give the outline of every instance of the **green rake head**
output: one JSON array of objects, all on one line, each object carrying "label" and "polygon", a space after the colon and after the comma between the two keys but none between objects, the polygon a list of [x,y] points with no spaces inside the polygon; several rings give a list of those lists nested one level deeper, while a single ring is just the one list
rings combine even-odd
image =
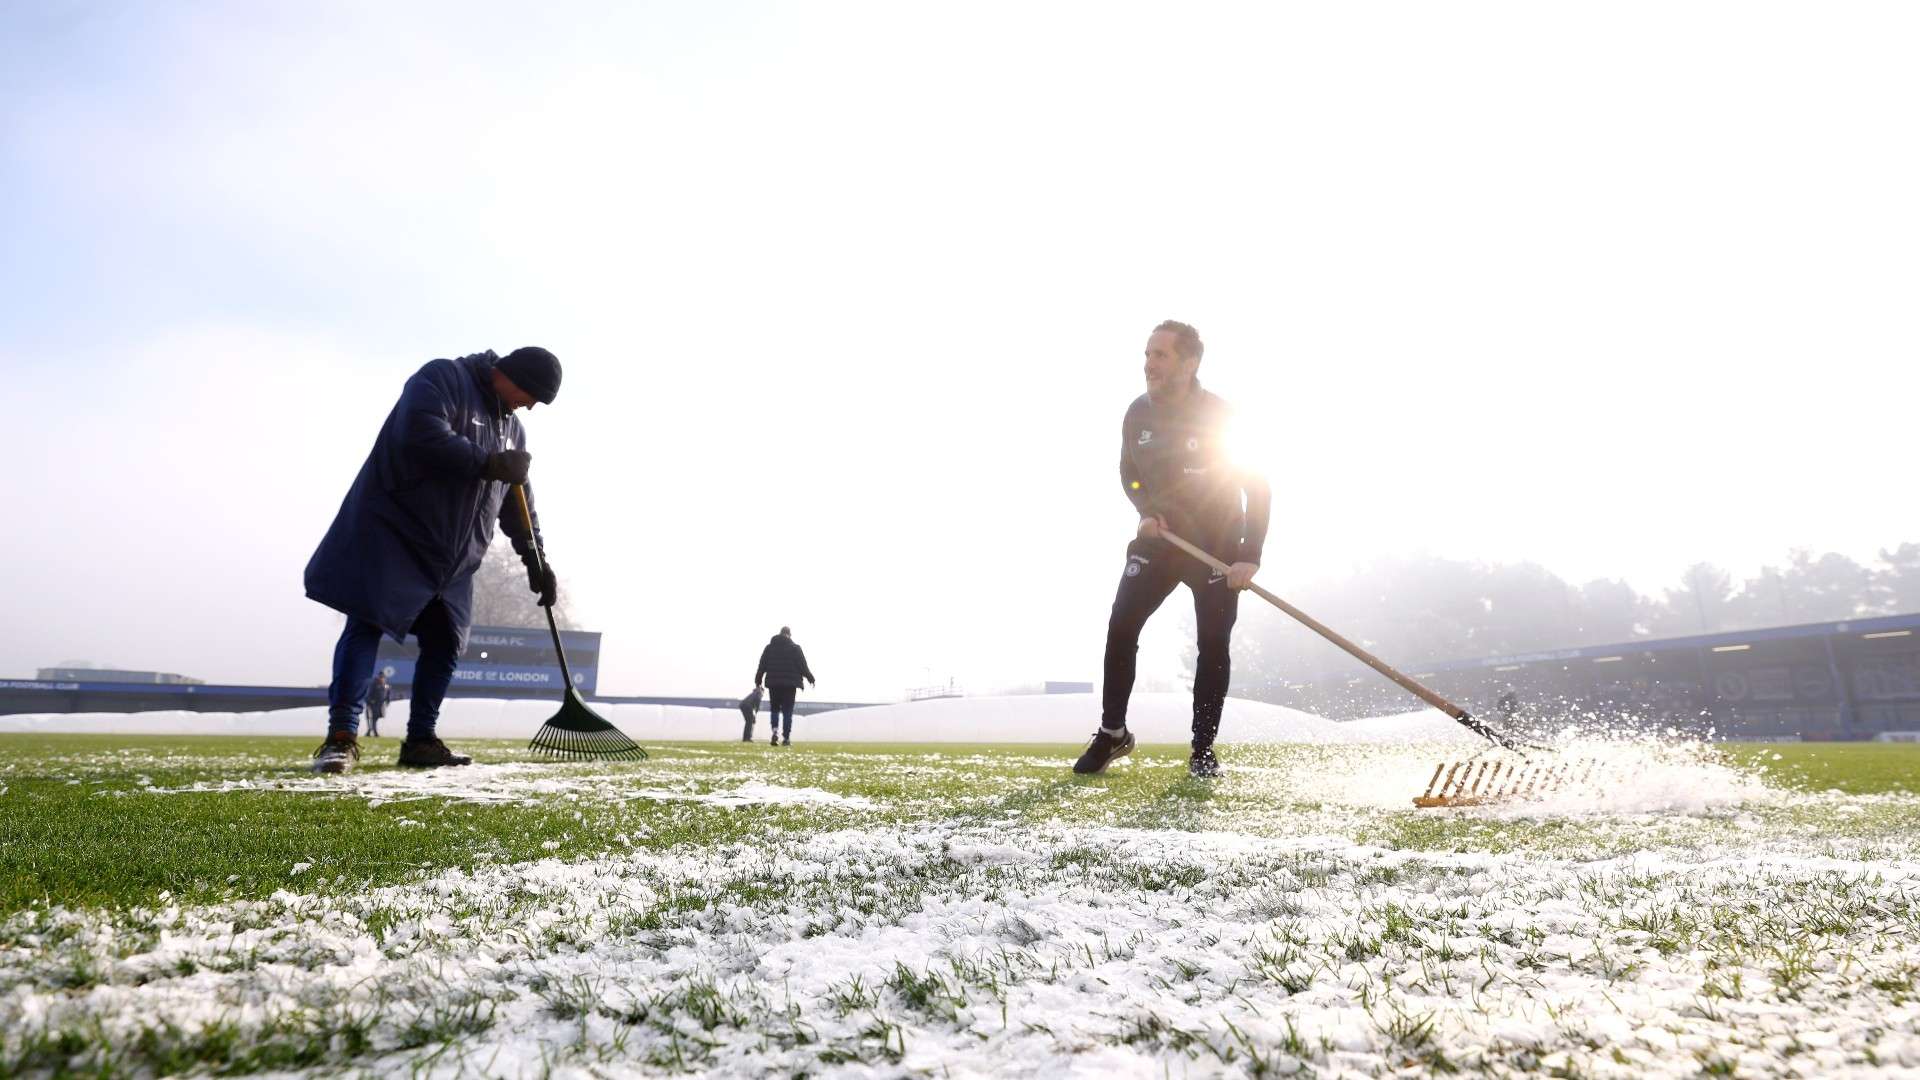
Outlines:
[{"label": "green rake head", "polygon": [[587,705],[575,689],[568,686],[560,711],[544,725],[530,741],[528,748],[543,755],[565,759],[601,758],[627,760],[643,760],[649,758],[647,752]]}]

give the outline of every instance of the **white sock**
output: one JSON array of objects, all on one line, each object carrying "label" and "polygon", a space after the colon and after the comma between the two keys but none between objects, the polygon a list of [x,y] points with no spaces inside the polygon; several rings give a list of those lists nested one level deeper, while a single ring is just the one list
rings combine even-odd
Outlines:
[{"label": "white sock", "polygon": [[1127,731],[1125,724],[1118,728],[1108,728],[1104,726],[1100,729],[1101,733],[1111,738],[1117,739],[1124,737]]}]

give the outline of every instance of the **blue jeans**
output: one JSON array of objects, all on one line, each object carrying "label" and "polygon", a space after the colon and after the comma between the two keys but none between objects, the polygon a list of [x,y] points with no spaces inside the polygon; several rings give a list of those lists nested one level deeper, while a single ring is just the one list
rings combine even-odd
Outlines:
[{"label": "blue jeans", "polygon": [[[444,604],[437,597],[421,612],[410,629],[421,647],[411,691],[407,739],[433,739],[442,701],[452,681],[458,658],[458,633]],[[382,631],[375,624],[350,616],[335,648],[329,698],[328,733],[358,734],[359,720],[373,678]]]}]

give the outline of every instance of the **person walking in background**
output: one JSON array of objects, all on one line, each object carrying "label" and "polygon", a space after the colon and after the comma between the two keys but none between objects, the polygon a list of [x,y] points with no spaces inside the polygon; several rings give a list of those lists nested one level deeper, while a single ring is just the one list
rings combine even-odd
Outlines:
[{"label": "person walking in background", "polygon": [[790,628],[783,626],[762,651],[754,682],[757,690],[765,682],[770,698],[770,745],[789,745],[795,699],[803,678],[810,687],[816,683],[802,648],[792,639]]},{"label": "person walking in background", "polygon": [[367,736],[372,737],[379,737],[378,726],[392,700],[391,688],[384,671],[376,674],[368,692],[366,703],[368,721]]},{"label": "person walking in background", "polygon": [[[1146,392],[1131,404],[1124,417],[1120,469],[1123,490],[1140,515],[1111,611],[1105,648],[1101,727],[1073,768],[1074,773],[1095,774],[1134,749],[1135,740],[1125,723],[1135,675],[1138,640],[1145,623],[1179,584],[1185,583],[1194,596],[1197,638],[1189,773],[1206,779],[1220,774],[1214,746],[1229,685],[1231,632],[1237,617],[1238,596],[1258,571],[1269,520],[1271,493],[1266,480],[1233,460],[1225,437],[1231,410],[1224,401],[1201,387],[1196,377],[1204,346],[1192,325],[1166,320],[1151,332],[1145,351]],[[1165,529],[1232,565],[1221,575],[1162,539]]]},{"label": "person walking in background", "polygon": [[511,484],[526,484],[531,457],[516,410],[554,401],[561,381],[560,363],[548,350],[527,346],[499,359],[492,351],[429,362],[409,378],[341,507],[304,571],[307,596],[349,616],[334,651],[326,740],[313,756],[315,772],[346,773],[359,759],[357,732],[383,632],[398,641],[412,633],[419,642],[407,730],[397,764],[419,768],[470,764],[471,758],[450,751],[436,735],[437,718],[471,625],[473,577],[493,539],[496,521],[528,567],[530,589],[545,607],[556,603],[557,585],[551,566],[535,556],[539,519],[534,515],[531,534],[507,496]]}]

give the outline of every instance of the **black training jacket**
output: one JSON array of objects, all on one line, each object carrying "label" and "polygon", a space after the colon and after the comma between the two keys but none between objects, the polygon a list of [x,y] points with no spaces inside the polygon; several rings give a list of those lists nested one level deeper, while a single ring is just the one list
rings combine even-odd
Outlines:
[{"label": "black training jacket", "polygon": [[799,688],[803,679],[811,681],[814,677],[809,668],[803,650],[790,637],[775,634],[763,650],[755,677],[755,684],[759,686],[763,678],[768,688]]},{"label": "black training jacket", "polygon": [[1264,477],[1232,460],[1225,438],[1232,411],[1226,402],[1196,384],[1192,393],[1177,406],[1160,407],[1143,394],[1128,407],[1123,424],[1120,471],[1124,491],[1142,516],[1162,514],[1173,531],[1225,561],[1260,562],[1269,523],[1271,491]]}]

